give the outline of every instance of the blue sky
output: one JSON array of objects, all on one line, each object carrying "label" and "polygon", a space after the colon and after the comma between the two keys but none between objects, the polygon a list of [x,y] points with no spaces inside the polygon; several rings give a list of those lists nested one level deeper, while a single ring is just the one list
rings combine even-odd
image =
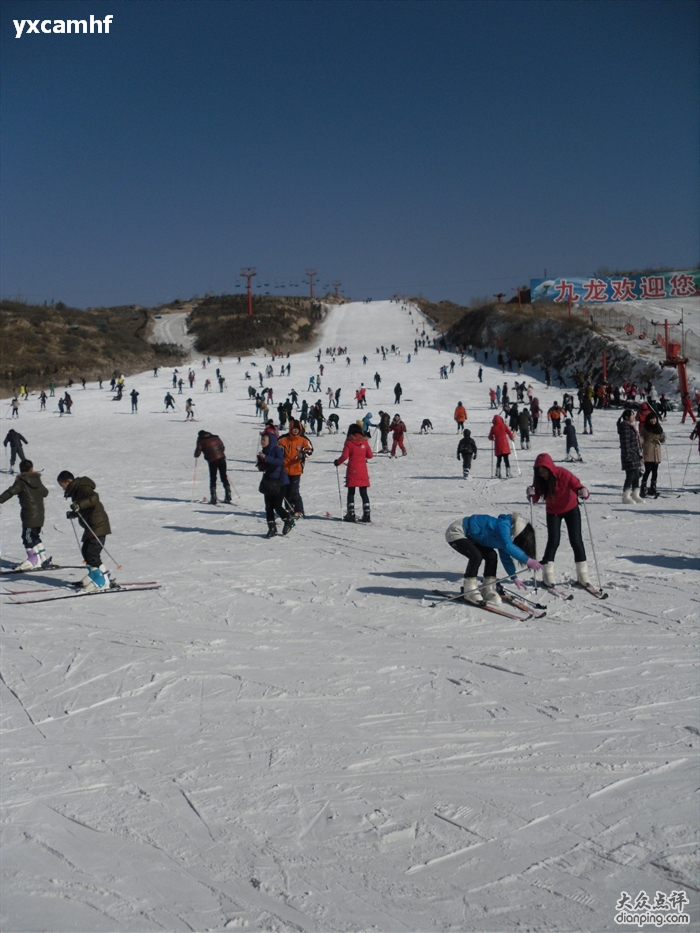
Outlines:
[{"label": "blue sky", "polygon": [[[2,202],[0,242],[2,296],[76,305],[151,303],[236,290],[241,266],[256,266],[261,292],[305,293],[304,270],[318,269],[317,287],[340,279],[343,293],[356,299],[399,293],[459,301],[513,289],[539,275],[586,275],[600,268],[695,267],[700,257],[699,138],[699,10],[697,2],[426,2],[161,0],[4,1],[1,7]],[[84,18],[114,16],[109,35],[24,34],[17,40],[13,20]]]}]

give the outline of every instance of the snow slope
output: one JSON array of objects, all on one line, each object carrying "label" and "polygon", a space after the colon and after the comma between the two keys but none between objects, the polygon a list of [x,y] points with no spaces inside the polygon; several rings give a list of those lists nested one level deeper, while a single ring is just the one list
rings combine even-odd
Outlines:
[{"label": "snow slope", "polygon": [[[392,387],[400,379],[405,392],[400,411],[409,428],[409,457],[371,461],[372,526],[342,524],[334,460],[343,437],[319,437],[301,485],[308,517],[287,536],[267,541],[255,460],[260,424],[247,397],[246,367],[258,384],[254,361],[223,360],[228,391],[203,394],[204,370],[195,362],[198,424],[162,410],[169,374],[132,376],[120,404],[94,385],[74,393],[74,414],[39,413],[35,396],[22,405],[18,427],[30,441],[27,452],[50,486],[44,539],[56,562],[79,564],[78,550],[55,477],[62,468],[95,479],[115,532],[106,542],[124,581],[158,580],[161,590],[13,606],[9,590],[39,590],[82,575],[80,569],[2,579],[3,822],[1,924],[4,931],[357,930],[397,931],[612,930],[620,893],[685,891],[697,930],[698,598],[698,459],[677,414],[666,425],[674,488],[679,488],[690,452],[686,491],[634,508],[623,507],[615,413],[594,414],[595,436],[579,438],[585,461],[575,471],[593,492],[588,508],[607,602],[580,593],[569,603],[541,594],[549,609],[544,619],[516,622],[451,602],[430,608],[432,588],[457,588],[465,563],[444,543],[444,528],[462,514],[527,510],[524,494],[535,455],[546,450],[563,460],[563,442],[539,433],[531,451],[517,451],[523,476],[500,482],[490,478],[488,387],[505,378],[485,365],[483,386],[470,359],[445,382],[437,370],[452,357],[424,348],[407,363],[420,316],[387,301],[332,309],[317,345],[347,344],[352,364],[324,358],[323,389],[342,387],[341,432],[355,417],[354,390],[364,381],[371,411],[394,411]],[[202,463],[192,483],[196,432],[203,427],[223,436],[236,493],[233,507],[209,507]],[[480,452],[470,481],[462,481],[452,412],[461,399]],[[270,380],[277,404],[294,385],[301,393],[318,366],[312,352],[291,357],[292,376]],[[3,506],[3,565],[21,556],[17,501]],[[562,579],[572,576],[573,559],[565,534],[556,565]],[[403,348],[383,362],[374,350],[382,343]],[[540,402],[551,403],[559,391],[535,384]],[[537,506],[538,551],[544,548],[544,511]],[[416,434],[424,416],[436,426],[430,437]],[[131,415],[128,393],[140,390],[139,414]]]}]

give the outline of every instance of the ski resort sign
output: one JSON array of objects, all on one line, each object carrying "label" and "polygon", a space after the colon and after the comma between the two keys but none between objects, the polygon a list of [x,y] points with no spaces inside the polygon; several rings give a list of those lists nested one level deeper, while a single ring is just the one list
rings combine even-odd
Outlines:
[{"label": "ski resort sign", "polygon": [[578,277],[531,280],[531,301],[577,302],[581,303],[594,302],[620,302],[636,300],[692,297],[700,294],[700,270],[692,270],[643,275],[619,276],[606,278],[592,277],[586,278]]}]

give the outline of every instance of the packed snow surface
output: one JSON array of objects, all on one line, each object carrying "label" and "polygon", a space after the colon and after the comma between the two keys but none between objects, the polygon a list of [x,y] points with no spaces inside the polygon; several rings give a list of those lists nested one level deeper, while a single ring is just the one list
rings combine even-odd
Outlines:
[{"label": "packed snow surface", "polygon": [[[80,578],[80,568],[2,578],[3,825],[1,922],[3,931],[177,931],[192,930],[409,931],[612,930],[619,897],[684,891],[697,930],[698,600],[698,454],[677,412],[665,424],[670,462],[659,469],[663,497],[635,507],[622,506],[616,412],[594,412],[594,436],[578,436],[584,461],[571,466],[592,492],[587,509],[606,602],[578,590],[570,602],[539,592],[547,617],[515,622],[457,602],[433,604],[432,589],[458,590],[465,563],[444,541],[445,527],[467,513],[530,512],[524,495],[536,454],[547,450],[561,463],[565,446],[542,426],[509,480],[491,479],[489,387],[516,378],[487,364],[423,348],[408,361],[417,329],[431,331],[418,312],[389,301],[335,307],[325,320],[317,347],[347,346],[351,364],[322,355],[322,389],[341,387],[341,435],[317,437],[301,484],[308,516],[286,537],[267,540],[255,461],[261,426],[246,392],[270,358],[193,361],[197,381],[172,414],[162,410],[172,374],[130,376],[121,403],[95,384],[73,390],[73,415],[40,412],[36,394],[22,404],[16,426],[30,442],[26,450],[50,488],[44,537],[48,552],[63,566],[81,562],[56,475],[63,469],[93,478],[113,524],[106,562],[120,581],[158,581],[162,589],[15,606],[11,590],[58,593],[59,583]],[[372,525],[344,524],[335,467],[346,428],[358,416],[353,393],[364,382],[371,413],[400,411],[408,429],[408,456],[370,462]],[[223,437],[235,493],[233,506],[209,506],[205,464],[192,457],[202,427]],[[312,351],[290,357],[291,376],[266,379],[278,404],[291,388],[303,392],[319,366]],[[462,480],[453,410],[464,401],[479,453],[470,479]],[[3,506],[3,566],[21,558],[19,512],[16,498]],[[564,532],[556,564],[558,580],[573,578],[573,556]],[[562,394],[525,371],[545,409]],[[544,508],[535,506],[539,557],[545,547]],[[583,522],[591,578],[597,582],[593,547]],[[187,396],[196,401],[197,423],[184,423]],[[402,350],[383,361],[375,348],[394,343]],[[130,414],[129,391],[140,391],[138,414]],[[457,363],[448,380],[439,379],[439,366]],[[226,376],[226,391],[216,388],[215,366]],[[392,400],[397,380],[405,391],[399,408]],[[417,434],[427,416],[435,431]],[[217,390],[203,393],[206,376]]]}]

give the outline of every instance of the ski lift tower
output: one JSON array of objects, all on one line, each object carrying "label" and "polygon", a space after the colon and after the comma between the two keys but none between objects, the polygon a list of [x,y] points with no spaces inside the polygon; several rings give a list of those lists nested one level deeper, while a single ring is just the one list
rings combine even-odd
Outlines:
[{"label": "ski lift tower", "polygon": [[341,285],[341,281],[333,281],[332,284],[335,290],[335,295],[336,297],[340,297],[339,293],[339,289]]},{"label": "ski lift tower", "polygon": [[[657,344],[661,344],[664,348],[666,357],[661,365],[665,367],[672,367],[676,368],[678,375],[679,390],[682,398],[689,393],[689,388],[686,367],[689,361],[687,357],[681,355],[682,349],[682,345],[679,341],[670,339],[669,334],[669,327],[683,325],[683,319],[675,325],[669,323],[667,319],[664,322],[664,337],[657,333],[656,340]],[[654,326],[660,326],[660,322],[651,321]]]},{"label": "ski lift tower", "polygon": [[310,298],[313,299],[314,297],[314,284],[313,280],[317,273],[317,269],[307,269],[305,274],[309,277],[310,287]]},{"label": "ski lift tower", "polygon": [[252,317],[252,302],[251,279],[257,274],[255,267],[246,267],[240,271],[241,277],[248,279],[247,280],[248,313],[248,317]]}]

